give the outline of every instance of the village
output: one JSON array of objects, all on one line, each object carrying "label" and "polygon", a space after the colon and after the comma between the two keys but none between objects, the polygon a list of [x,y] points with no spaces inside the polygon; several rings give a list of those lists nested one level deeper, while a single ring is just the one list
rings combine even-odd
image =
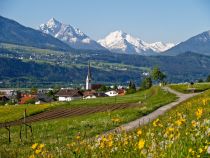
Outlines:
[{"label": "village", "polygon": [[[54,102],[59,101],[61,102],[70,101],[81,99],[92,99],[100,97],[107,97],[122,96],[126,94],[126,89],[130,88],[119,85],[114,85],[108,86],[101,84],[92,84],[92,78],[90,62],[89,62],[88,66],[88,70],[86,80],[85,86],[84,86],[80,88],[62,88],[56,89],[48,88],[42,89],[44,88],[33,88],[25,90],[26,89],[0,89],[0,105],[8,105],[29,104],[42,104]],[[132,83],[129,84],[132,85]]]}]

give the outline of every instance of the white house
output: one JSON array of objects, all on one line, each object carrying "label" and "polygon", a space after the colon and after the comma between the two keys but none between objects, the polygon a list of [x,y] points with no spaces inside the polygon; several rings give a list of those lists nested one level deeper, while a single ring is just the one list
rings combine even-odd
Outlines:
[{"label": "white house", "polygon": [[107,95],[111,97],[113,96],[117,96],[118,94],[116,91],[112,90],[113,91],[109,91],[105,93]]},{"label": "white house", "polygon": [[61,89],[56,95],[58,96],[58,101],[70,101],[78,99],[82,99],[83,95],[82,92],[78,91],[80,90],[65,89]]}]

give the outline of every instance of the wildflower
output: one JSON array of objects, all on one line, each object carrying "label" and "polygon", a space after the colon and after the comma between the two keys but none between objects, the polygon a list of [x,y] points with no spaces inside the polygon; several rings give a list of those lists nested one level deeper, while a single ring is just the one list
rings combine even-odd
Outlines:
[{"label": "wildflower", "polygon": [[142,130],[140,128],[137,132],[137,134],[139,137],[142,133]]},{"label": "wildflower", "polygon": [[39,150],[40,149],[44,148],[45,145],[44,144],[40,144],[39,146]]},{"label": "wildflower", "polygon": [[37,149],[36,151],[35,149],[35,154],[37,154],[37,156],[40,152],[41,154],[41,149]]},{"label": "wildflower", "polygon": [[109,147],[112,147],[113,145],[113,141],[109,141],[108,144]]},{"label": "wildflower", "polygon": [[199,153],[202,153],[203,151],[203,149],[201,148],[199,148]]},{"label": "wildflower", "polygon": [[182,121],[181,120],[177,120],[175,123],[180,127],[182,125]]},{"label": "wildflower", "polygon": [[189,148],[188,152],[191,153],[192,153],[193,149],[192,151],[192,148]]},{"label": "wildflower", "polygon": [[33,149],[33,150],[37,148],[38,144],[39,143],[34,143],[36,144],[33,144],[31,148]]},{"label": "wildflower", "polygon": [[144,149],[145,141],[146,140],[141,139],[140,139],[138,144],[138,148],[141,150],[143,147]]},{"label": "wildflower", "polygon": [[200,109],[197,109],[196,113],[195,111],[196,116],[198,119],[201,118],[201,117],[203,113],[203,109],[199,108]]},{"label": "wildflower", "polygon": [[193,120],[191,123],[193,127],[196,127],[196,123],[197,125],[196,121]]},{"label": "wildflower", "polygon": [[76,139],[79,140],[80,138],[79,134],[78,136],[77,134]]},{"label": "wildflower", "polygon": [[160,126],[161,128],[162,124],[161,126],[160,121],[159,119],[155,119],[157,120],[153,121],[153,126],[155,127]]},{"label": "wildflower", "polygon": [[35,158],[35,157],[34,153],[33,155],[30,155],[29,158]]}]

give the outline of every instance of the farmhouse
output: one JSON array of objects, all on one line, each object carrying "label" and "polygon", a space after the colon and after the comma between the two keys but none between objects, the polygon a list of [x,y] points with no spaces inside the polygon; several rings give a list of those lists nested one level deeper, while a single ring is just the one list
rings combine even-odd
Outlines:
[{"label": "farmhouse", "polygon": [[56,100],[54,98],[46,95],[47,94],[42,93],[38,93],[36,99],[35,100],[35,104],[41,104],[53,102]]},{"label": "farmhouse", "polygon": [[70,101],[78,99],[81,99],[83,96],[82,92],[78,91],[80,90],[68,89],[62,89],[55,95],[58,96],[58,101]]},{"label": "farmhouse", "polygon": [[86,99],[92,99],[97,97],[96,94],[97,93],[93,90],[89,90],[91,91],[87,91],[83,92],[83,98]]},{"label": "farmhouse", "polygon": [[117,96],[119,94],[114,90],[112,90],[105,93],[105,94],[111,97],[113,96]]},{"label": "farmhouse", "polygon": [[36,97],[36,95],[26,94],[22,94],[20,99],[19,104],[26,104],[31,101],[35,99]]}]

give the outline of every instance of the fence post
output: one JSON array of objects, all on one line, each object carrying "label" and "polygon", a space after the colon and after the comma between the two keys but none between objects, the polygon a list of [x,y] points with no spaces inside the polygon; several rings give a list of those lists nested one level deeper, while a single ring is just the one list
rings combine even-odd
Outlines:
[{"label": "fence post", "polygon": [[8,134],[9,140],[9,144],[11,141],[10,128],[10,126],[5,126],[5,127],[8,131],[9,132]]},{"label": "fence post", "polygon": [[25,130],[25,134],[27,140],[27,132],[26,119],[26,108],[24,111],[24,120]]},{"label": "fence post", "polygon": [[20,133],[19,134],[20,140],[22,143],[22,125],[20,125]]}]

